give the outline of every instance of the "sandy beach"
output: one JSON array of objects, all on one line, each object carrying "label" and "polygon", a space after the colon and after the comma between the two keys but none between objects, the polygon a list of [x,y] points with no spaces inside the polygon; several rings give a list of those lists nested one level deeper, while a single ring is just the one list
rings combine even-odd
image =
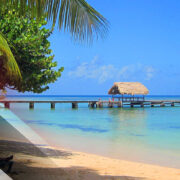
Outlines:
[{"label": "sandy beach", "polygon": [[6,140],[0,140],[0,151],[1,157],[5,157],[11,154],[15,155],[14,156],[14,166],[11,174],[9,174],[13,179],[18,180],[27,179],[25,180],[30,180],[34,179],[39,180],[47,179],[76,180],[95,180],[108,179],[129,180],[139,180],[143,179],[152,180],[180,180],[180,170],[171,168],[163,167],[141,163],[127,161],[114,159],[109,158],[97,155],[90,154],[79,152],[68,151],[64,149],[55,149],[51,147],[44,147],[40,146],[38,147],[26,142],[21,142]]}]

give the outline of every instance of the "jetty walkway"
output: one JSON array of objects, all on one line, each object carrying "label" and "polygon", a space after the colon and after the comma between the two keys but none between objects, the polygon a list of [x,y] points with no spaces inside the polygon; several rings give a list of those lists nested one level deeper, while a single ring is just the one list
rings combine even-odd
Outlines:
[{"label": "jetty walkway", "polygon": [[0,100],[0,103],[4,104],[5,109],[6,108],[10,108],[10,104],[15,103],[28,103],[30,109],[34,109],[34,104],[39,103],[49,103],[51,108],[51,109],[55,109],[55,104],[62,103],[67,103],[72,104],[72,108],[78,108],[78,104],[84,103],[89,105],[88,106],[88,107],[93,108],[100,108],[107,107],[111,108],[116,107],[152,107],[157,106],[161,107],[168,106],[173,106],[180,105],[180,100],[134,100],[131,99],[127,100],[114,101],[92,100],[83,100],[69,101],[71,100],[65,101],[52,101],[48,100],[41,101],[37,100]]}]

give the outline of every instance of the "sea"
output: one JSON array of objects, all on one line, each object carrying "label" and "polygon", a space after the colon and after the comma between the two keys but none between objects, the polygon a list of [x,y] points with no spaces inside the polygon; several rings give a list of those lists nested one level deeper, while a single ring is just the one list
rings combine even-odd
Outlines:
[{"label": "sea", "polygon": [[[88,104],[79,104],[78,109],[72,109],[71,104],[57,104],[55,109],[51,111],[50,103],[40,104],[42,103],[36,104],[33,110],[29,110],[29,104],[10,104],[10,110],[47,142],[52,146],[59,147],[75,151],[90,153],[117,159],[146,163],[175,168],[180,168],[180,106],[170,107],[171,106],[161,107],[136,107],[132,108],[128,107],[120,108],[110,108],[106,107],[102,108],[88,108]],[[91,96],[75,96],[7,96],[7,99],[12,100],[99,100],[109,100],[110,96],[101,95]],[[180,100],[180,96],[147,96],[146,100]]]}]

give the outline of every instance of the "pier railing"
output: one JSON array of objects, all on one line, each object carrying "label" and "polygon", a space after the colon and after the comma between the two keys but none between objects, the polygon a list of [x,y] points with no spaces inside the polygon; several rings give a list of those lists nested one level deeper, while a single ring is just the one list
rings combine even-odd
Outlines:
[{"label": "pier railing", "polygon": [[145,100],[144,97],[136,97],[133,96],[129,97],[115,97],[113,98],[115,102],[116,101],[121,101],[125,102],[138,101],[144,101]]}]

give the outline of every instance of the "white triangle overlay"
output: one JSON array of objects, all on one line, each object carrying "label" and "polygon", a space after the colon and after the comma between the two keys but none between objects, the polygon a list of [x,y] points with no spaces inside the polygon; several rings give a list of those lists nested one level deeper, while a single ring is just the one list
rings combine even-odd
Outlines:
[{"label": "white triangle overlay", "polygon": [[13,180],[11,178],[0,169],[0,180]]},{"label": "white triangle overlay", "polygon": [[[45,154],[47,153],[42,151],[44,150],[42,149],[40,149],[38,145],[41,145],[49,147],[48,143],[44,140],[25,123],[10,110],[9,109],[1,108],[0,109],[0,116],[1,116],[12,126],[27,139],[42,152]],[[0,180],[11,180],[11,178],[1,170],[0,171]],[[52,158],[48,157],[48,159],[52,161],[57,165],[57,161],[56,163]],[[3,178],[5,179],[2,179]]]}]

